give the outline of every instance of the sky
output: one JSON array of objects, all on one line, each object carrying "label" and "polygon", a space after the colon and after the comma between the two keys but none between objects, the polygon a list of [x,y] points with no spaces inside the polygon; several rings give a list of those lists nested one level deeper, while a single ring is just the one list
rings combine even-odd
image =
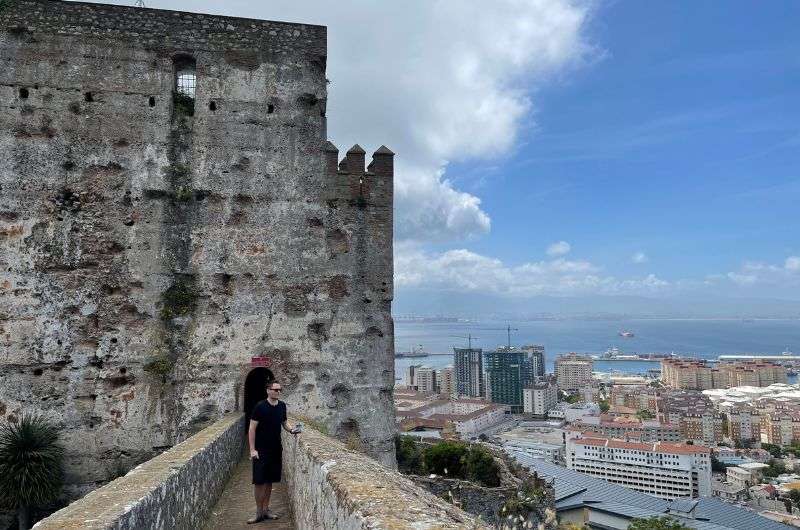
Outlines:
[{"label": "sky", "polygon": [[485,297],[508,301],[520,309],[542,297],[633,297],[683,301],[761,299],[800,301],[800,224],[797,213],[800,196],[800,81],[800,3],[792,1],[751,2],[595,0],[408,0],[400,2],[310,0],[289,2],[145,0],[152,7],[328,25],[329,135],[342,151],[357,142],[370,152],[385,143],[396,153],[395,256],[396,306],[412,312],[432,297],[476,295],[459,303],[476,304]]}]

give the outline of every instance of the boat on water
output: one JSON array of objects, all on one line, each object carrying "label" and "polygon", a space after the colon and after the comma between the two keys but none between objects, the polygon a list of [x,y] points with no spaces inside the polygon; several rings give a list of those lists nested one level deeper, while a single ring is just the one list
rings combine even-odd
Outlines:
[{"label": "boat on water", "polygon": [[634,333],[628,330],[622,330],[617,334],[621,337],[626,338],[631,338],[635,337]]}]

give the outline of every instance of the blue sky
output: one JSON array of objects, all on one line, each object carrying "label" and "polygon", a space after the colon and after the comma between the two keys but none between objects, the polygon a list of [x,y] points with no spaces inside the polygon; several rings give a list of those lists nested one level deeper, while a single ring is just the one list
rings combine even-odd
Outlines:
[{"label": "blue sky", "polygon": [[[601,7],[588,27],[593,42],[604,51],[595,63],[573,72],[535,94],[537,127],[522,132],[513,156],[496,162],[491,169],[466,163],[451,166],[448,171],[461,186],[479,196],[492,219],[492,234],[470,245],[475,251],[501,257],[510,263],[529,260],[525,250],[542,250],[553,238],[570,242],[574,251],[623,274],[638,274],[643,265],[630,262],[630,256],[641,250],[648,256],[647,269],[668,280],[703,276],[737,269],[744,260],[782,262],[793,253],[800,253],[796,203],[800,195],[800,38],[800,4],[794,2],[726,3],[723,11],[716,2],[624,2]],[[547,233],[535,227],[550,227]]]},{"label": "blue sky", "polygon": [[[792,257],[800,256],[800,233],[797,213],[800,196],[800,63],[800,2],[645,2],[621,1],[596,4],[582,35],[595,49],[588,60],[529,92],[534,106],[521,124],[515,145],[505,156],[481,161],[467,160],[449,164],[446,175],[456,187],[477,196],[491,220],[491,232],[463,243],[471,252],[500,259],[507,268],[546,259],[545,248],[554,241],[567,241],[571,249],[564,258],[585,260],[599,269],[597,275],[634,279],[652,275],[671,284],[649,292],[635,289],[617,294],[748,296],[799,299],[799,278]],[[453,246],[448,243],[437,246],[439,252]]]},{"label": "blue sky", "polygon": [[[273,0],[269,2],[196,0],[190,10],[227,15],[320,24],[328,26],[328,132],[342,152],[357,142],[370,152],[384,143],[396,152],[395,199],[395,305],[411,311],[433,298],[459,299],[459,309],[478,312],[487,297],[508,302],[521,311],[542,297],[643,297],[684,301],[688,307],[703,299],[737,297],[800,300],[800,241],[797,214],[800,191],[800,3],[792,1],[761,2],[562,0],[408,0],[396,3],[353,0],[346,2]],[[148,7],[187,10],[190,4],[181,0],[148,0]]]}]

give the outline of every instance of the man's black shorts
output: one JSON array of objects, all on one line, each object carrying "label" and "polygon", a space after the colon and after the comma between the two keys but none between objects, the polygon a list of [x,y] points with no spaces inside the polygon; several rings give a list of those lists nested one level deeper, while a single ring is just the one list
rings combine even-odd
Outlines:
[{"label": "man's black shorts", "polygon": [[253,477],[252,484],[259,485],[270,483],[277,483],[281,481],[282,456],[280,452],[273,452],[267,455],[262,451],[257,459],[252,459],[252,469]]}]

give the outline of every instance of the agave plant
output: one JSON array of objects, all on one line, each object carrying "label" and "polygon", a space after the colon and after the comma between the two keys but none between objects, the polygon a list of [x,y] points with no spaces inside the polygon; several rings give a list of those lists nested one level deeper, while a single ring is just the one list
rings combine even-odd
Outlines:
[{"label": "agave plant", "polygon": [[30,526],[30,508],[37,506],[45,506],[54,501],[59,494],[63,483],[63,449],[58,443],[59,429],[43,417],[35,414],[23,414],[17,422],[0,423],[0,503],[18,511],[19,530],[28,530]]}]

